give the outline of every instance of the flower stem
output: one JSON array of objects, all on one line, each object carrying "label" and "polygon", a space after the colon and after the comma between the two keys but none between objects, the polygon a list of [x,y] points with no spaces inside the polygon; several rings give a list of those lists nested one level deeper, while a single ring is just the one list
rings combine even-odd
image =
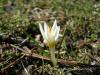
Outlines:
[{"label": "flower stem", "polygon": [[54,51],[55,53],[55,48],[50,48],[50,50],[51,60],[53,64],[54,67],[58,66],[57,65],[57,61],[55,55]]}]

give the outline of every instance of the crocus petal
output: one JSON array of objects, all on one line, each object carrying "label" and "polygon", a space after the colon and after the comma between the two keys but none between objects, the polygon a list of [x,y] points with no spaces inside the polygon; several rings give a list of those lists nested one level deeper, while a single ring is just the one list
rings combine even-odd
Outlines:
[{"label": "crocus petal", "polygon": [[45,34],[41,24],[39,22],[39,28],[42,35],[43,39],[45,39]]},{"label": "crocus petal", "polygon": [[60,28],[60,26],[57,27],[57,32],[55,36],[55,40],[57,40],[59,36]]},{"label": "crocus petal", "polygon": [[57,21],[55,20],[51,29],[51,33],[52,32],[56,29],[57,25]]},{"label": "crocus petal", "polygon": [[48,39],[48,35],[47,37],[48,31],[48,26],[44,21],[44,31],[46,39]]},{"label": "crocus petal", "polygon": [[59,33],[59,37],[62,37],[64,35],[60,34]]},{"label": "crocus petal", "polygon": [[54,39],[57,35],[59,26],[57,26],[53,32],[52,35],[53,33]]},{"label": "crocus petal", "polygon": [[52,33],[55,38],[58,30],[58,27],[56,27],[54,31]]}]

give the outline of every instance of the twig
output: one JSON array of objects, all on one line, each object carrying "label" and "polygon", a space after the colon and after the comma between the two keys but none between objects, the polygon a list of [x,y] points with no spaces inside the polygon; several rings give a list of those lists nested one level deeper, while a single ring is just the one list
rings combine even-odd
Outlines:
[{"label": "twig", "polygon": [[18,47],[19,46],[16,46],[12,44],[10,44],[10,46],[15,48],[23,52],[23,49]]},{"label": "twig", "polygon": [[[67,61],[69,60],[65,61],[67,60],[58,59],[58,61],[56,61],[60,64],[65,65],[76,65],[78,63],[75,61]],[[42,56],[38,54],[34,53],[32,53],[31,57],[34,58],[46,61],[50,61],[50,58]]]},{"label": "twig", "polygon": [[22,55],[20,58],[16,59],[16,60],[5,67],[1,69],[2,72],[7,69],[13,65],[25,56],[26,55]]}]

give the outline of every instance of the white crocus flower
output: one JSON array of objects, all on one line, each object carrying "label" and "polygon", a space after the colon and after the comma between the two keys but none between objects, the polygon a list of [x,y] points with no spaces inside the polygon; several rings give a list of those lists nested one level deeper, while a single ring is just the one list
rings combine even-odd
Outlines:
[{"label": "white crocus flower", "polygon": [[47,22],[44,22],[44,27],[42,27],[42,26],[39,22],[39,25],[40,31],[43,37],[44,41],[47,45],[50,49],[51,48],[55,47],[55,45],[57,41],[60,34],[59,35],[60,27],[61,26],[57,26],[57,21],[55,20],[53,25],[54,26],[50,27],[45,23]]},{"label": "white crocus flower", "polygon": [[53,25],[54,26],[50,27],[45,23],[47,22],[44,22],[44,26],[43,28],[41,24],[39,24],[40,31],[43,37],[44,41],[49,48],[50,50],[51,60],[55,68],[57,65],[57,61],[55,55],[55,46],[57,41],[60,34],[59,35],[60,30],[60,26],[57,26],[57,21],[55,20]]}]

